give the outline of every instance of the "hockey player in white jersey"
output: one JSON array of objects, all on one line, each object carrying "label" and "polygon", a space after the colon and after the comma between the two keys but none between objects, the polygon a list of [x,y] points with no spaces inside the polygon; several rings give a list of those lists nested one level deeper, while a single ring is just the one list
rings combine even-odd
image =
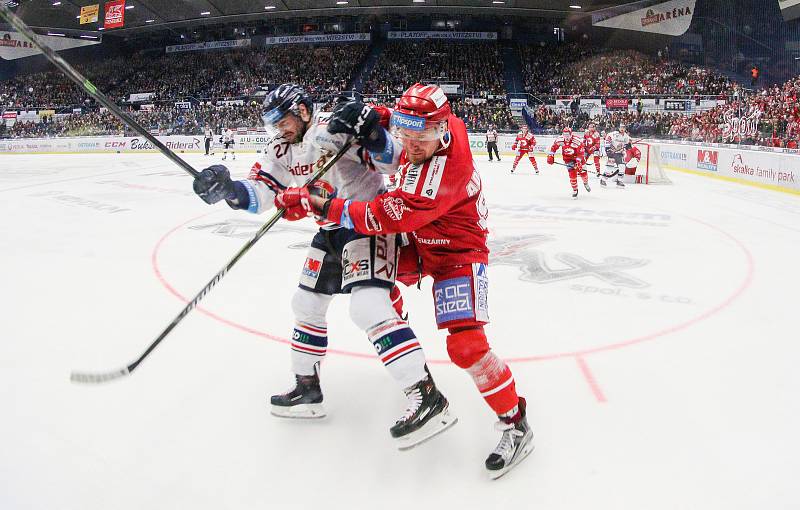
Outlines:
[{"label": "hockey player in white jersey", "polygon": [[603,187],[607,185],[606,179],[616,177],[615,181],[617,186],[623,188],[625,187],[623,180],[625,173],[625,156],[628,149],[632,146],[630,137],[624,124],[620,124],[618,131],[612,131],[606,134],[604,148],[607,158],[606,171],[601,177],[600,183]]},{"label": "hockey player in white jersey", "polygon": [[235,139],[233,130],[229,128],[226,128],[220,140],[223,146],[223,156],[222,160],[226,160],[228,151],[230,149],[232,155],[232,159],[235,160]]},{"label": "hockey player in white jersey", "polygon": [[[414,333],[393,305],[393,292],[400,293],[395,286],[397,260],[401,239],[397,234],[369,236],[331,224],[322,226],[312,240],[292,302],[295,324],[291,344],[291,363],[296,385],[285,393],[271,397],[272,413],[281,417],[317,418],[325,415],[318,368],[326,353],[328,343],[326,313],[334,294],[350,294],[350,315],[355,324],[366,333],[390,374],[404,391],[409,401],[408,409],[389,430],[401,449],[409,448],[445,430],[458,420],[449,413],[447,400],[438,390],[427,368],[423,351]],[[275,207],[286,208],[275,197],[286,188],[301,186],[347,142],[348,134],[328,134],[327,127],[330,114],[314,113],[312,100],[298,85],[284,84],[271,92],[264,102],[264,123],[278,132],[246,180],[232,181],[226,168],[218,165],[205,169],[194,182],[194,191],[210,205],[224,199],[233,208],[259,213]],[[340,118],[352,117],[351,131],[360,134],[361,146],[354,145],[311,191],[322,196],[337,196],[359,201],[370,200],[385,191],[383,175],[397,171],[401,146],[380,125],[381,116],[376,109],[362,109],[358,103],[342,101],[336,107]],[[289,207],[283,217],[291,221],[306,218],[307,212],[301,207]]]}]

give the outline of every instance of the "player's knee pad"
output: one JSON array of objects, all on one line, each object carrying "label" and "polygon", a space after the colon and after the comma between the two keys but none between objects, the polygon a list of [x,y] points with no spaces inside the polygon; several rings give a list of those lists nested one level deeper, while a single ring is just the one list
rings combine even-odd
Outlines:
[{"label": "player's knee pad", "polygon": [[326,315],[327,309],[333,297],[325,294],[312,292],[304,289],[298,288],[293,297],[291,304],[296,320],[315,325],[319,325],[326,324]]},{"label": "player's knee pad", "polygon": [[366,331],[376,325],[390,319],[397,319],[398,317],[390,297],[390,289],[381,287],[375,287],[357,286],[352,289],[350,303],[350,316],[354,324],[361,330]]},{"label": "player's knee pad", "polygon": [[479,361],[489,350],[489,345],[483,327],[478,327],[470,329],[453,331],[447,338],[447,348],[448,354],[452,362],[461,368],[467,369]]}]

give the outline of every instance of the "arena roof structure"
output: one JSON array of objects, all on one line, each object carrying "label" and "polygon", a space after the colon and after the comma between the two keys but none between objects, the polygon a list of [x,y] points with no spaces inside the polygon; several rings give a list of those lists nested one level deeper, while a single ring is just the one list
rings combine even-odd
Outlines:
[{"label": "arena roof structure", "polygon": [[[379,14],[416,14],[420,13],[531,16],[561,18],[590,13],[600,9],[631,3],[618,0],[125,0],[125,27],[106,32],[130,35],[139,32],[210,23],[224,23],[262,19],[319,16],[345,16]],[[102,10],[104,2],[97,0],[17,0],[17,14],[32,26],[82,30],[96,30],[102,27]],[[79,25],[80,7],[99,4],[101,10],[99,23]]]}]

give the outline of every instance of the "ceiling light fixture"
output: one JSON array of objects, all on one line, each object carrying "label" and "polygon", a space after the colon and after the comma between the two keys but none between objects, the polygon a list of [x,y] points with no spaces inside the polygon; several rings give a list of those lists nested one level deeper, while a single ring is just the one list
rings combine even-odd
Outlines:
[{"label": "ceiling light fixture", "polygon": [[210,11],[203,11],[205,12],[201,12],[200,15],[203,16],[210,15]]},{"label": "ceiling light fixture", "polygon": [[269,5],[264,7],[265,10],[271,10],[276,8],[277,7],[273,5]]},{"label": "ceiling light fixture", "polygon": [[53,6],[57,6],[61,5],[61,2],[59,1],[57,1],[52,4]]},{"label": "ceiling light fixture", "polygon": [[61,33],[59,33],[47,32],[47,35],[52,36],[65,37],[65,34]]},{"label": "ceiling light fixture", "polygon": [[146,23],[152,23],[156,20],[152,19],[149,19],[144,22]]},{"label": "ceiling light fixture", "polygon": [[580,9],[583,7],[579,5],[570,5],[569,7],[573,9]]},{"label": "ceiling light fixture", "polygon": [[335,3],[338,5],[345,5],[349,3],[347,0],[340,0]]},{"label": "ceiling light fixture", "polygon": [[125,8],[127,10],[133,9],[136,6],[132,5],[126,5]]}]

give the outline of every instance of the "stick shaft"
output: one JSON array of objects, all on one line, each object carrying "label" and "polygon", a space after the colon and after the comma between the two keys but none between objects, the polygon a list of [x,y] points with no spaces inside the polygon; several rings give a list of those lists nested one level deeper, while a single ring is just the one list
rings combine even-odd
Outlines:
[{"label": "stick shaft", "polygon": [[[278,209],[275,213],[214,277],[192,299],[148,347],[141,356],[125,368],[102,374],[72,373],[71,380],[82,383],[100,383],[129,375],[168,335],[198,304],[208,293],[228,272],[278,221],[286,209]],[[327,164],[312,176],[304,186],[308,186],[324,176],[351,147],[353,141],[348,141]]]}]

